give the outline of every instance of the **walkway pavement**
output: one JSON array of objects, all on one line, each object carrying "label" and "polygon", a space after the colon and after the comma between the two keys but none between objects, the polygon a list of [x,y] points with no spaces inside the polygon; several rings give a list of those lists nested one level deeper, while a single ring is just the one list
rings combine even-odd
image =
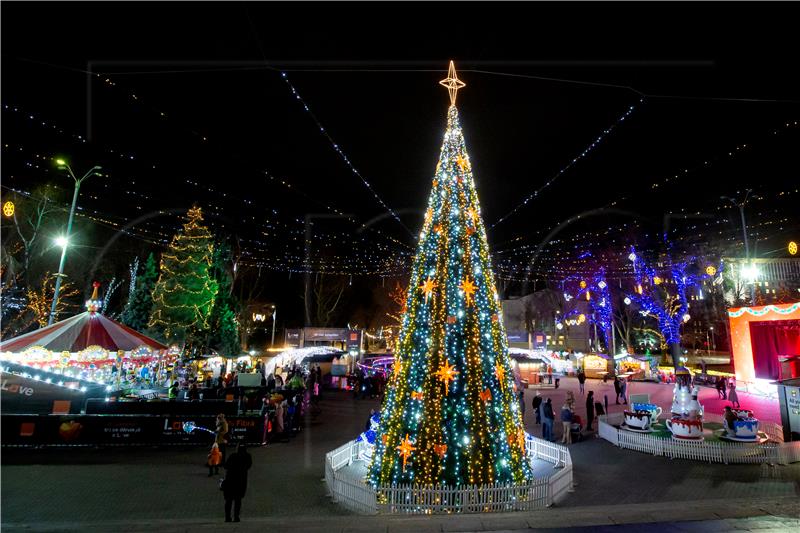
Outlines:
[{"label": "walkway pavement", "polygon": [[[356,517],[329,501],[322,478],[324,454],[362,432],[371,408],[378,408],[376,400],[355,401],[346,393],[325,392],[322,414],[291,442],[250,449],[254,463],[244,504],[242,525],[221,524],[222,500],[215,478],[208,478],[204,465],[206,450],[170,448],[2,450],[2,531],[209,531],[224,528],[240,531],[263,529],[307,531],[443,531],[522,530],[531,526],[564,527],[635,522],[644,523],[690,519],[718,520],[771,514],[795,518],[800,517],[800,464],[773,467],[764,465],[719,465],[657,457],[617,448],[592,436],[571,446],[576,482],[575,492],[555,508],[534,513],[443,517]],[[531,391],[527,391],[527,430],[539,435],[530,410]],[[561,403],[571,380],[562,380],[563,387],[551,394]]]}]

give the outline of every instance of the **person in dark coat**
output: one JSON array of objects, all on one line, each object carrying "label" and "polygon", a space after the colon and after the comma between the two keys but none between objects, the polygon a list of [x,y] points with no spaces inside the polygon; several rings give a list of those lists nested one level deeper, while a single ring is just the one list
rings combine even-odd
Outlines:
[{"label": "person in dark coat", "polygon": [[532,402],[532,406],[536,416],[535,424],[541,424],[541,419],[540,410],[539,408],[542,402],[542,398],[539,392],[537,391],[534,397]]},{"label": "person in dark coat", "polygon": [[233,506],[233,522],[240,522],[241,501],[245,495],[247,487],[247,471],[252,467],[252,459],[244,444],[239,444],[236,453],[232,454],[225,462],[224,467],[226,472],[222,487],[225,501],[225,522],[231,522],[231,509]]},{"label": "person in dark coat", "polygon": [[621,391],[621,384],[619,379],[616,375],[614,378],[614,387],[616,395],[616,404],[620,404],[619,399],[619,398]]},{"label": "person in dark coat", "polygon": [[594,402],[593,391],[589,391],[586,400],[587,420],[587,424],[586,429],[590,431],[592,430],[592,425],[595,415],[595,407]]},{"label": "person in dark coat", "polygon": [[585,387],[586,375],[583,369],[580,369],[577,375],[577,377],[579,384],[579,390],[581,394],[585,394]]},{"label": "person in dark coat", "polygon": [[543,439],[550,441],[555,441],[553,429],[555,416],[552,406],[552,400],[548,397],[539,409],[542,411],[543,435]]}]

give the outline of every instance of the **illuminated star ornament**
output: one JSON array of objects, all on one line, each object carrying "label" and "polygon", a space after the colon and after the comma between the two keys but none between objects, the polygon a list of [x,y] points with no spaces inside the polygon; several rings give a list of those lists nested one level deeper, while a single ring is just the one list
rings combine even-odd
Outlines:
[{"label": "illuminated star ornament", "polygon": [[466,305],[471,307],[472,303],[472,296],[475,292],[477,286],[467,277],[458,287],[463,291],[465,295]]},{"label": "illuminated star ornament", "polygon": [[422,290],[425,295],[425,302],[427,303],[430,295],[437,286],[436,281],[432,280],[429,276],[426,280],[422,285],[420,285],[419,289]]},{"label": "illuminated star ornament", "polygon": [[505,377],[505,371],[503,367],[498,363],[495,368],[495,374],[502,387],[505,383],[504,379]]},{"label": "illuminated star ornament", "polygon": [[445,395],[447,396],[449,393],[449,382],[453,381],[455,380],[455,376],[459,374],[459,372],[455,371],[455,367],[449,364],[449,362],[445,362],[434,375],[438,376],[439,380],[443,381],[445,385]]},{"label": "illuminated star ornament", "polygon": [[447,88],[450,96],[451,105],[454,106],[456,102],[457,91],[465,86],[466,84],[458,78],[453,61],[450,61],[448,73],[448,77],[438,83]]},{"label": "illuminated star ornament", "polygon": [[399,454],[403,460],[403,471],[405,471],[407,460],[411,455],[412,451],[416,449],[412,444],[409,438],[408,434],[406,434],[405,438],[400,445],[395,448],[400,452]]},{"label": "illuminated star ornament", "polygon": [[393,376],[395,380],[399,377],[402,371],[402,361],[399,359],[397,359],[394,364],[393,367]]},{"label": "illuminated star ornament", "polygon": [[456,160],[456,161],[462,172],[463,172],[467,171],[468,165],[467,161],[463,156],[459,155]]},{"label": "illuminated star ornament", "polygon": [[467,214],[471,221],[473,226],[477,226],[479,221],[479,216],[476,209],[474,207],[470,207],[467,211]]}]

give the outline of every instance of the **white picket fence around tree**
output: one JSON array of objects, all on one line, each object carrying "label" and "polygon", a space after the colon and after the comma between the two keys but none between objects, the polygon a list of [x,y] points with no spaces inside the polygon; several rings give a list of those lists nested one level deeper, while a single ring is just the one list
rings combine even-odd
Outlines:
[{"label": "white picket fence around tree", "polygon": [[[800,461],[800,442],[783,443],[783,431],[780,425],[765,421],[759,421],[759,430],[764,432],[771,440],[763,444],[730,442],[717,442],[669,439],[645,433],[637,433],[617,428],[624,420],[624,413],[607,414],[598,417],[599,436],[619,447],[660,456],[705,461],[713,463],[736,464],[787,464]],[[704,420],[721,423],[721,417],[707,413]]]},{"label": "white picket fence around tree", "polygon": [[341,470],[359,460],[368,445],[362,441],[352,441],[326,454],[325,479],[332,500],[352,511],[363,514],[385,513],[390,514],[471,513],[501,511],[531,510],[545,508],[564,498],[573,488],[573,470],[571,457],[568,448],[527,435],[525,446],[527,458],[531,461],[537,459],[553,464],[553,473],[521,485],[505,484],[465,485],[452,487],[443,485],[423,486],[408,484],[373,487],[360,478],[347,475]]}]

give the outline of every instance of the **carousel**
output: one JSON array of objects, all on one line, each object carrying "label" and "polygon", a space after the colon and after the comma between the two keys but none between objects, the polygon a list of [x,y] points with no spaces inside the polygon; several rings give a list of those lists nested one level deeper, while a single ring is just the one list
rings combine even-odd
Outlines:
[{"label": "carousel", "polygon": [[99,284],[95,282],[92,297],[86,303],[86,311],[70,318],[0,343],[0,360],[42,371],[91,382],[109,385],[119,389],[139,385],[159,385],[167,376],[167,366],[176,359],[177,353],[166,346],[140,333],[101,314],[102,301],[97,296]]}]

